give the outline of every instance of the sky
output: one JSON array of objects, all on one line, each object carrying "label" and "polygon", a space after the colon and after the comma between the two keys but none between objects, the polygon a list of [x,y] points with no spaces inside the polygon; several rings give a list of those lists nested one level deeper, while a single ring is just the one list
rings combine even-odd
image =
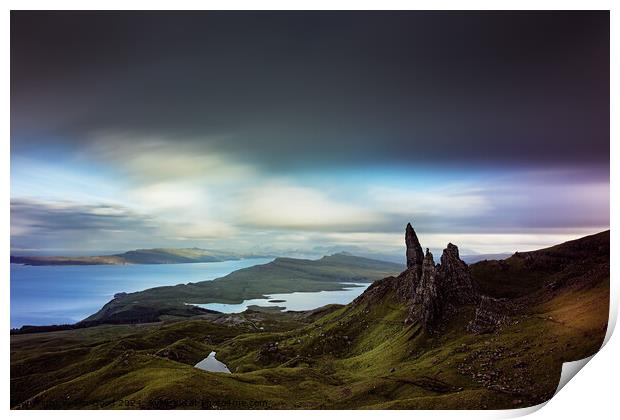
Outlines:
[{"label": "sky", "polygon": [[372,255],[403,255],[405,226],[411,220],[424,246],[439,250],[451,241],[470,254],[536,249],[609,228],[609,12],[564,12],[11,12],[11,17],[11,246],[13,254],[94,254],[153,247],[192,247],[296,255],[320,255],[343,250]]}]

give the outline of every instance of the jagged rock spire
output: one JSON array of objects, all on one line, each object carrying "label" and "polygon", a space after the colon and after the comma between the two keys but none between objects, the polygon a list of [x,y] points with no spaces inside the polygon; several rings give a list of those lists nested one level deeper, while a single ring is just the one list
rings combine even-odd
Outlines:
[{"label": "jagged rock spire", "polygon": [[406,227],[405,238],[406,250],[406,254],[407,268],[415,270],[419,276],[421,275],[423,262],[424,258],[424,254],[416,234],[411,224],[409,222]]},{"label": "jagged rock spire", "polygon": [[458,248],[450,243],[442,253],[440,265],[435,265],[432,254],[427,247],[416,286],[409,313],[405,323],[419,322],[426,332],[432,333],[438,329],[441,322],[452,314],[456,308],[465,305],[476,304],[480,298],[474,287],[468,265],[460,259]]},{"label": "jagged rock spire", "polygon": [[468,265],[460,259],[458,247],[449,242],[441,257],[441,264],[438,271],[441,277],[445,292],[445,298],[454,304],[459,305],[474,304],[478,302],[479,297],[474,287]]},{"label": "jagged rock spire", "polygon": [[[472,279],[468,265],[460,259],[458,247],[449,242],[442,254],[440,264],[436,265],[431,252],[426,247],[426,256],[410,222],[406,227],[405,237],[407,269],[396,277],[389,277],[375,282],[364,293],[354,300],[353,305],[375,302],[393,293],[400,303],[406,304],[408,311],[404,324],[418,324],[428,333],[433,334],[442,329],[442,324],[457,312],[459,307],[478,304],[480,300],[480,295]],[[480,320],[485,315],[481,311]]]},{"label": "jagged rock spire", "polygon": [[422,267],[422,273],[419,285],[418,285],[414,299],[413,317],[421,323],[427,331],[432,331],[436,323],[441,316],[443,303],[441,298],[437,275],[437,272],[432,253],[427,248]]},{"label": "jagged rock spire", "polygon": [[413,302],[414,304],[418,304],[422,303],[425,299],[424,297],[430,285],[434,289],[435,289],[434,293],[430,293],[436,296],[436,290],[435,277],[437,269],[434,260],[433,255],[427,247],[426,250],[422,265],[422,274],[418,283],[416,287]]}]

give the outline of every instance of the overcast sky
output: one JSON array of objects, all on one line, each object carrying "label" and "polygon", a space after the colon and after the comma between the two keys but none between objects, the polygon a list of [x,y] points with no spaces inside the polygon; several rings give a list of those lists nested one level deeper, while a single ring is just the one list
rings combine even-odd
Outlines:
[{"label": "overcast sky", "polygon": [[401,253],[405,223],[412,221],[425,247],[441,248],[450,240],[466,251],[483,253],[533,249],[609,228],[609,12],[264,12],[242,13],[220,12],[11,12],[11,244],[14,252],[89,253],[159,246],[320,253],[341,249]]}]

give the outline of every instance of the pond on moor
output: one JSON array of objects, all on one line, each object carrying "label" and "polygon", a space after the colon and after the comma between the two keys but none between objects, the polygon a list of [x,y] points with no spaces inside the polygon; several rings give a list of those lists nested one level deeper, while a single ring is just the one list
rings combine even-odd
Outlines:
[{"label": "pond on moor", "polygon": [[212,351],[206,358],[199,362],[195,366],[196,368],[210,372],[231,373],[227,366],[223,363],[216,359],[216,352]]}]

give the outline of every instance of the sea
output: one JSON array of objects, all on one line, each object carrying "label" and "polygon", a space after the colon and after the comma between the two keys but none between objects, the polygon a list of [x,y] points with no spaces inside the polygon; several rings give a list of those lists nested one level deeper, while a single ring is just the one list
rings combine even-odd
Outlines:
[{"label": "sea", "polygon": [[118,292],[134,292],[158,286],[168,286],[193,282],[213,280],[240,269],[270,262],[273,258],[253,258],[219,262],[200,263],[135,265],[87,265],[65,266],[33,266],[10,264],[10,313],[11,328],[18,328],[24,325],[45,325],[75,323],[95,313]]},{"label": "sea", "polygon": [[[39,325],[70,324],[82,320],[96,312],[118,292],[133,292],[160,286],[169,286],[216,279],[239,269],[270,262],[273,258],[252,258],[232,261],[201,263],[137,265],[30,266],[15,264],[10,264],[10,316],[11,328],[18,328],[25,325]],[[204,304],[200,306],[227,313],[234,312],[241,312],[251,305],[270,306],[277,306],[283,310],[305,310],[312,309],[331,303],[347,304],[364,291],[369,284],[348,284],[343,291],[302,292],[269,295],[266,299],[248,300],[236,305],[217,303]]]}]

